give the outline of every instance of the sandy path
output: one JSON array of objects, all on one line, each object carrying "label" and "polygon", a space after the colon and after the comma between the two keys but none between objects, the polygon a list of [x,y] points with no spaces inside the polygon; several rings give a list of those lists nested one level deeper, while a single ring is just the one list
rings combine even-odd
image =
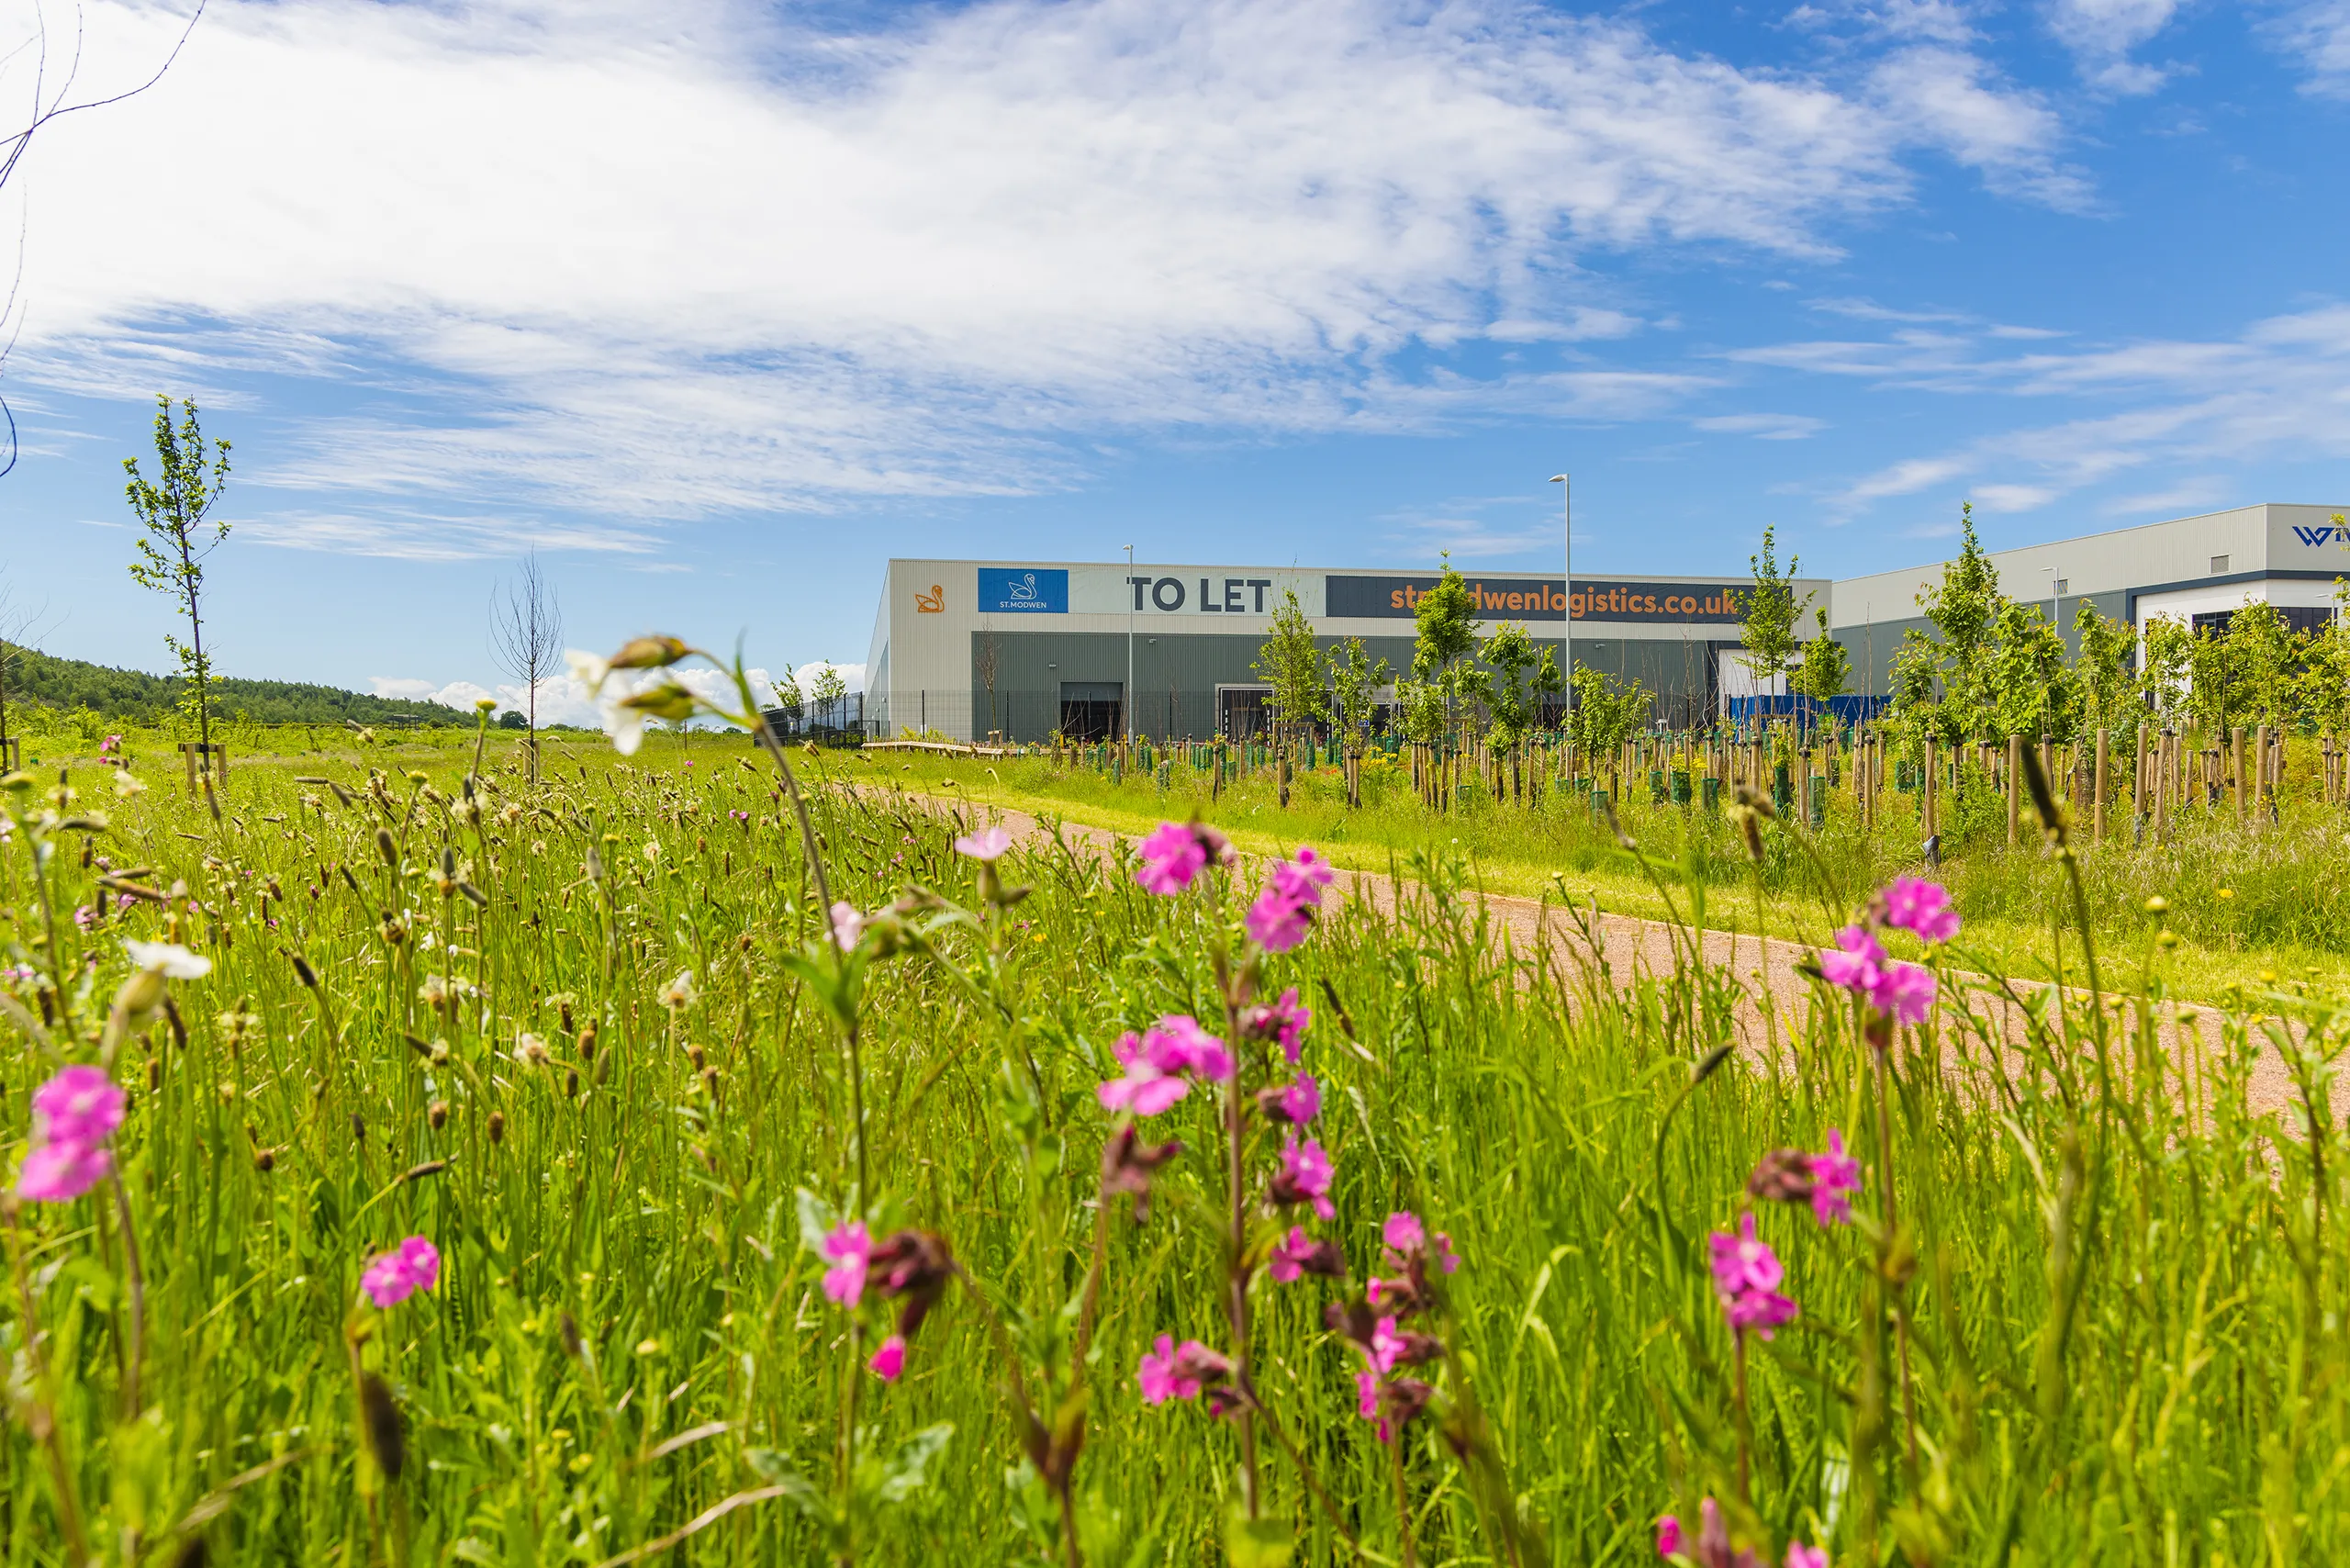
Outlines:
[{"label": "sandy path", "polygon": [[[1674,929],[1667,923],[1606,912],[1580,923],[1598,935],[1595,946],[1554,903],[1546,913],[1541,902],[1510,894],[1468,894],[1481,901],[1497,935],[1505,934],[1517,953],[1538,953],[1547,939],[1562,963],[1604,963],[1620,985],[1635,976],[1668,974],[1685,959],[1685,942],[1676,948]],[[1816,950],[1785,939],[1710,929],[1700,934],[1698,960],[1730,971],[1744,991],[1733,1025],[1742,1050],[1759,1054],[1798,1031],[1814,998],[1813,985],[1796,967]],[[2009,1042],[2009,1072],[2020,1072],[2028,1022],[2017,1000],[2035,998],[2043,982],[2011,981],[2012,997],[1986,980],[1962,983],[1968,1009],[1991,1021],[1994,1035]],[[2285,1062],[2274,1046],[2265,1041],[2248,1079],[2247,1100],[2255,1114],[2281,1111],[2298,1098]],[[2221,1041],[2220,1012],[2210,1005],[2197,1005],[2194,1024],[2181,1024],[2166,1004],[2157,1025],[2166,1054],[2176,1061],[2191,1034],[2196,1053],[2203,1061],[2214,1060]],[[912,796],[925,805],[979,814],[1025,839],[1049,837],[1036,814],[1010,808],[927,795]],[[1342,875],[1336,886],[1386,913],[1393,913],[1399,889],[1386,878],[1356,872]],[[1063,819],[1061,835],[1073,847],[1103,851],[1130,834]],[[2330,1093],[2337,1124],[2350,1116],[2350,1073],[2336,1079]],[[2089,1072],[2089,1046],[2080,1046],[2084,1077]],[[1407,899],[1421,890],[1407,881],[1401,889]]]}]

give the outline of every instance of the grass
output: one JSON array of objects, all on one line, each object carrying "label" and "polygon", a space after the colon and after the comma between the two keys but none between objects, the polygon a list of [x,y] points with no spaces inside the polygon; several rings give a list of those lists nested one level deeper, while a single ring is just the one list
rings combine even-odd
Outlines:
[{"label": "grass", "polygon": [[[1348,809],[1334,769],[1300,775],[1286,809],[1261,774],[1238,782],[1213,800],[1204,779],[1178,769],[1171,788],[1031,759],[970,759],[885,751],[839,755],[831,766],[846,777],[894,780],[908,789],[1139,834],[1164,819],[1199,813],[1251,852],[1274,854],[1310,841],[1341,867],[1382,874],[1416,856],[1459,855],[1480,890],[1531,898],[1566,896],[1648,920],[1672,913],[1651,879],[1577,797],[1560,796],[1533,811],[1474,795],[1442,816],[1421,808],[1404,778],[1371,779],[1361,810]],[[2116,812],[2112,845],[2082,849],[2096,931],[2106,944],[2136,955],[2150,929],[2145,901],[2160,894],[2179,945],[2171,956],[2173,981],[2182,995],[2210,997],[2287,977],[2350,991],[2350,817],[2314,802],[2290,801],[2281,826],[2245,832],[2225,814],[2183,813],[2170,846],[2132,847],[2126,817]],[[1887,806],[1888,824],[1864,834],[1848,790],[1834,794],[1820,844],[1847,896],[1824,902],[1811,865],[1775,837],[1763,880],[1763,921],[1774,934],[1822,943],[1865,891],[1899,874],[1936,875],[1952,886],[1969,918],[1972,944],[2007,973],[2044,977],[2056,954],[2052,924],[2065,913],[2064,881],[2026,811],[2024,851],[2005,849],[2003,818],[1932,873],[1922,859],[1914,800],[1903,796]],[[1650,805],[1644,785],[1622,806],[1621,820],[1656,866],[1679,884],[1695,870],[1724,917],[1753,928],[1751,865],[1727,818]]]},{"label": "grass", "polygon": [[[218,823],[162,770],[119,803],[97,767],[69,774],[102,832],[39,822],[50,776],[16,790],[1,897],[12,964],[68,977],[62,994],[18,972],[0,1059],[0,1137],[26,1137],[28,1092],[64,1059],[110,1061],[132,1103],[114,1146],[122,1188],[15,1211],[0,1335],[12,1371],[0,1447],[0,1562],[63,1564],[68,1506],[105,1562],[912,1563],[1235,1562],[1652,1562],[1652,1520],[1718,1498],[1742,1546],[1824,1541],[1841,1563],[2315,1563],[2344,1561],[2350,1407],[2344,1136],[2323,1115],[2341,1022],[2290,991],[2260,1003],[2310,1017],[2309,1055],[2282,1043],[2316,1110],[2293,1126],[2243,1110],[2255,1025],[2233,1016],[2215,1058],[2171,1062],[2122,1015],[2048,1017],[2018,1066],[1953,1012],[1882,1057],[1830,1005],[1774,1059],[1726,1057],[1726,976],[1607,974],[1502,947],[1460,890],[1462,862],[1429,856],[1392,914],[1348,903],[1262,973],[1315,1005],[1303,1065],[1319,1079],[1335,1217],[1287,1215],[1340,1246],[1355,1282],[1254,1282],[1254,1388],[1304,1465],[1264,1444],[1259,1526],[1238,1525],[1241,1426],[1186,1401],[1142,1405],[1134,1369],[1159,1334],[1234,1348],[1220,1281],[1229,1201],[1219,1097],[1204,1084],[1150,1126],[1187,1146],[1158,1172],[1148,1220],[1098,1193],[1113,1040],[1167,1013],[1223,1019],[1217,954],[1239,962],[1232,904],[1205,889],[1158,899],[1100,860],[1015,847],[1000,865],[1008,907],[949,841],[967,825],[916,799],[852,801],[822,784],[880,767],[830,758],[810,771],[811,808],[834,896],[873,912],[918,881],[945,897],[881,924],[912,946],[888,958],[868,939],[845,992],[787,796],[740,743],[653,741],[630,766],[581,749],[531,790],[508,740],[491,739],[479,818],[463,809],[469,749],[367,751],[239,764]],[[1462,1267],[1436,1280],[1434,1404],[1388,1448],[1355,1413],[1360,1357],[1322,1318],[1378,1264],[1382,1218],[1408,1206],[1449,1236]],[[828,1302],[802,1230],[847,1204],[943,1236],[965,1271],[918,1330],[894,1385],[860,1370],[886,1323]],[[1707,1238],[1751,1207],[1800,1314],[1768,1341],[1729,1336],[1707,1272]],[[1773,1148],[1820,1149],[1837,1128],[1865,1162],[1852,1226],[1745,1196],[1750,1171]],[[129,969],[120,936],[185,942],[213,969],[172,985],[173,1014],[102,1024]],[[446,1261],[436,1287],[381,1311],[358,1292],[366,1260],[411,1234],[433,1238]],[[1083,1435],[1063,1503],[1023,1434],[1024,1399]],[[105,860],[173,895],[78,930]],[[1495,812],[1461,834],[1491,879],[1516,823]],[[1280,1143],[1260,1121],[1241,1155],[1252,1192]],[[1387,847],[1361,831],[1330,847],[1385,864]]]}]

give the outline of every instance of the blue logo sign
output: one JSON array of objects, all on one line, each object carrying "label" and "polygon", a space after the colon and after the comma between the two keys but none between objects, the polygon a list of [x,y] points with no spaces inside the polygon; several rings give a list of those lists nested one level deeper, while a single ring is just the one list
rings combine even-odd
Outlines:
[{"label": "blue logo sign", "polygon": [[983,567],[977,569],[977,609],[983,613],[1069,613],[1069,573],[1067,569]]},{"label": "blue logo sign", "polygon": [[2350,543],[2350,531],[2341,525],[2329,525],[2315,527],[2294,525],[2292,531],[2305,546],[2314,547],[2330,542]]}]

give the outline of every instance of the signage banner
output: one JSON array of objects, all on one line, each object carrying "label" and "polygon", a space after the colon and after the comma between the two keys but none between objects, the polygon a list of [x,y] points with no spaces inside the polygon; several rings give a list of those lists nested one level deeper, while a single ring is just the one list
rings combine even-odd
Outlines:
[{"label": "signage banner", "polygon": [[[1571,604],[1573,620],[1682,624],[1737,624],[1742,621],[1742,601],[1751,583],[1668,583],[1576,577],[1570,600],[1563,579],[1482,581],[1471,576],[1465,581],[1481,619],[1531,622],[1563,622]],[[1326,579],[1326,614],[1333,618],[1414,618],[1419,598],[1439,583],[1439,577],[1330,576]]]},{"label": "signage banner", "polygon": [[1069,572],[1065,568],[979,567],[977,571],[976,609],[982,613],[1068,613],[1069,610]]}]

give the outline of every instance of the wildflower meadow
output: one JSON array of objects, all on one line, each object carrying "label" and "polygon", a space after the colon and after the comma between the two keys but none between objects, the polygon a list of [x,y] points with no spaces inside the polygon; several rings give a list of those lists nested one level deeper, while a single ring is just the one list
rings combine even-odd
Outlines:
[{"label": "wildflower meadow", "polygon": [[[2021,754],[2046,835],[2061,984],[2031,984],[1970,946],[1964,897],[1918,868],[1862,885],[1762,793],[1727,806],[1752,856],[1802,868],[1834,916],[1789,996],[1761,996],[1679,931],[1671,967],[1611,969],[1575,904],[1549,905],[1535,943],[1505,931],[1445,854],[1395,861],[1376,890],[1307,843],[1249,857],[1196,817],[1124,839],[1003,822],[774,740],[741,670],[663,637],[573,665],[603,696],[614,750],[543,768],[487,722],[466,745],[255,757],[192,792],[134,745],[0,779],[7,972],[0,994],[1,1351],[0,1554],[10,1564],[263,1562],[1239,1564],[2311,1564],[2344,1562],[2350,1458],[2350,1149],[2333,1113],[2341,1004],[2302,984],[2231,991],[2216,1033],[2176,1028],[2162,898],[2122,932],[2091,917],[2087,857],[2031,751]],[[700,715],[748,733],[683,750],[645,725]],[[2283,1060],[2292,1102],[2256,1113],[2245,1089],[2263,1054]],[[1692,890],[1622,837],[1668,906]]]}]

